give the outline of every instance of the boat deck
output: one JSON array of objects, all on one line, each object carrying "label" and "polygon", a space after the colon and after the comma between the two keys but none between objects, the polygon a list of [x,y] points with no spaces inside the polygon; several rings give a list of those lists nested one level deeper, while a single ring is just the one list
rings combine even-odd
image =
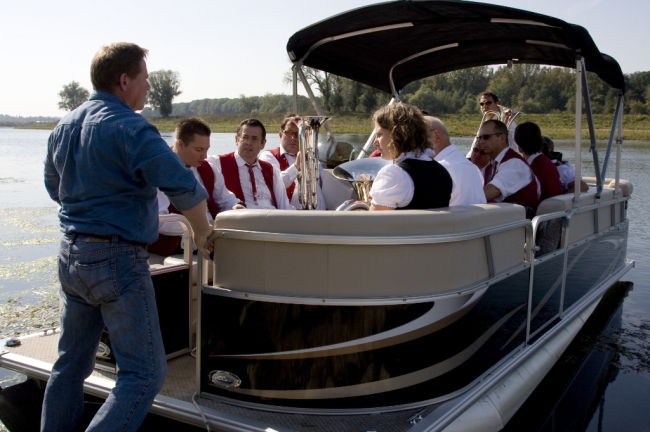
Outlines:
[{"label": "boat deck", "polygon": [[[197,398],[198,403],[206,416],[211,427],[220,430],[301,431],[371,431],[375,430],[388,431],[405,431],[414,426],[408,420],[412,415],[421,411],[422,418],[437,408],[438,404],[431,405],[425,408],[412,408],[408,410],[377,414],[349,415],[321,415],[281,413],[237,406],[206,398]],[[203,422],[199,413],[192,404],[192,399],[195,389],[195,358],[188,354],[168,360],[168,372],[165,384],[155,401],[152,412],[200,426]],[[34,360],[32,367],[40,367],[43,373],[48,375],[57,356],[58,333],[51,333],[47,335],[36,335],[21,339],[21,346],[4,348],[9,352],[2,359],[10,361],[15,355]],[[108,371],[95,370],[86,384],[94,395],[101,396],[102,388],[107,394],[114,384],[117,375]],[[247,427],[243,428],[240,421],[246,420]],[[250,419],[258,422],[255,426],[251,425]],[[26,363],[24,358],[21,363]]]}]

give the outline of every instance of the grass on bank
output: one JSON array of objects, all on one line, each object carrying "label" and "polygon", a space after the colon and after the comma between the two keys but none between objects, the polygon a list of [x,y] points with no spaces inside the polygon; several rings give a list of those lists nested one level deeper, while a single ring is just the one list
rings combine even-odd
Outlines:
[{"label": "grass on bank", "polygon": [[[518,124],[527,121],[531,121],[537,123],[544,133],[555,139],[572,139],[575,135],[575,119],[573,114],[567,113],[558,114],[521,114],[516,120]],[[371,115],[355,114],[333,114],[328,122],[336,134],[370,134],[372,130],[372,124]],[[479,126],[481,116],[477,114],[448,114],[440,116],[452,136],[474,136]],[[623,140],[642,141],[650,141],[650,116],[630,114],[623,117]],[[209,123],[214,133],[234,133],[240,121],[250,116],[242,114],[217,115],[200,116]],[[602,140],[609,138],[611,128],[612,114],[595,114],[594,120],[597,139]],[[267,133],[277,133],[283,118],[282,114],[259,113],[254,115],[266,126]],[[171,117],[166,119],[160,118],[149,118],[150,122],[162,132],[172,132],[180,117]],[[56,123],[18,125],[16,128],[33,129],[53,129]],[[583,116],[582,137],[588,139],[588,128],[586,116]]]}]

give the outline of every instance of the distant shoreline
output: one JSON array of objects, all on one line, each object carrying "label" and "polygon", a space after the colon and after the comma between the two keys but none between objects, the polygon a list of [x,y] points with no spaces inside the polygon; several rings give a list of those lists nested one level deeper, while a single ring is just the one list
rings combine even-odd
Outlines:
[{"label": "distant shoreline", "polygon": [[[550,136],[554,139],[572,139],[575,135],[575,124],[574,115],[569,113],[557,114],[521,114],[517,119],[518,123],[529,121],[537,123],[545,134]],[[284,115],[260,113],[258,114],[236,114],[200,116],[208,122],[214,133],[224,133],[235,132],[238,124],[242,119],[253,116],[261,120],[265,125],[268,133],[277,133]],[[372,121],[370,116],[355,113],[353,114],[332,114],[329,123],[335,134],[358,134],[367,135],[372,132]],[[447,127],[451,136],[464,137],[470,137],[475,135],[480,121],[480,115],[462,114],[447,114],[439,116]],[[650,141],[650,115],[629,114],[623,116],[623,139],[635,141]],[[601,140],[609,138],[613,116],[609,114],[595,114],[594,119],[597,139]],[[165,119],[158,117],[151,117],[147,119],[162,132],[173,132],[174,128],[180,117],[172,117]],[[56,122],[51,123],[32,123],[5,125],[19,129],[30,129],[51,130],[56,126]],[[588,138],[588,127],[585,115],[583,118],[583,138]],[[6,127],[1,123],[0,127]]]}]

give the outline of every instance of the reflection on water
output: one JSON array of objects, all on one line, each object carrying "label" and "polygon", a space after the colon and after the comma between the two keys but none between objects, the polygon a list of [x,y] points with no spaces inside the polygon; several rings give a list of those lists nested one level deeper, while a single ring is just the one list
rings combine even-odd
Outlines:
[{"label": "reflection on water", "polygon": [[[645,216],[650,214],[650,173],[650,142],[625,142],[620,176],[631,181],[634,189],[629,206],[630,236],[628,243],[628,257],[636,261],[636,267],[623,278],[633,283],[633,287],[616,310],[614,324],[602,335],[594,335],[578,341],[591,357],[602,362],[606,379],[595,382],[584,373],[562,378],[564,387],[571,383],[577,386],[564,392],[574,403],[572,410],[581,420],[574,421],[556,411],[547,417],[528,417],[519,430],[598,430],[609,431],[650,429],[650,334],[650,229],[645,222]],[[58,285],[56,279],[56,253],[59,236],[56,206],[48,197],[43,186],[42,164],[45,154],[48,131],[0,129],[0,263],[0,336],[28,334],[44,326],[55,326],[58,320]],[[234,134],[212,134],[210,155],[235,151]],[[568,141],[556,141],[556,150],[563,152],[565,160],[573,160],[574,146]],[[0,369],[0,386],[23,380],[20,375]],[[338,139],[360,148],[368,137],[356,135],[339,135]],[[591,155],[584,149],[583,175],[593,175]],[[471,138],[452,138],[452,142],[464,153],[471,145]],[[270,149],[279,146],[278,134],[269,133],[266,147]],[[599,395],[594,406],[588,393],[580,392],[581,388],[590,388]],[[615,159],[613,153],[607,175],[613,176]],[[169,145],[173,142],[173,134],[163,134]],[[603,143],[599,143],[600,161],[604,156]],[[582,371],[596,366],[583,366]]]}]

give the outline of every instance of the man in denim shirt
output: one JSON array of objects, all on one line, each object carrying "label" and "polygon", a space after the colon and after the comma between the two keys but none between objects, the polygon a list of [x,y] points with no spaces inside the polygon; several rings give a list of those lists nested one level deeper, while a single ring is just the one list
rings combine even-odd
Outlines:
[{"label": "man in denim shirt", "polygon": [[166,359],[159,327],[155,296],[147,262],[148,254],[144,246],[155,241],[158,235],[156,187],[164,192],[192,225],[195,243],[205,257],[208,253],[204,246],[211,229],[206,217],[206,191],[168,146],[154,127],[134,111],[143,109],[149,85],[145,59],[147,50],[130,43],[117,43],[102,47],[92,60],[91,77],[95,90],[88,101],[62,119],[49,138],[45,167],[45,186],[52,199],[60,204],[59,217],[63,234],[59,256],[59,275],[63,305],[58,353],[45,394],[41,426],[43,431],[74,431],[83,412],[83,381],[93,370],[95,355],[104,325],[108,328],[119,369],[116,385],[86,430],[99,431],[113,430],[128,431],[137,430],[164,382],[166,371]]}]

